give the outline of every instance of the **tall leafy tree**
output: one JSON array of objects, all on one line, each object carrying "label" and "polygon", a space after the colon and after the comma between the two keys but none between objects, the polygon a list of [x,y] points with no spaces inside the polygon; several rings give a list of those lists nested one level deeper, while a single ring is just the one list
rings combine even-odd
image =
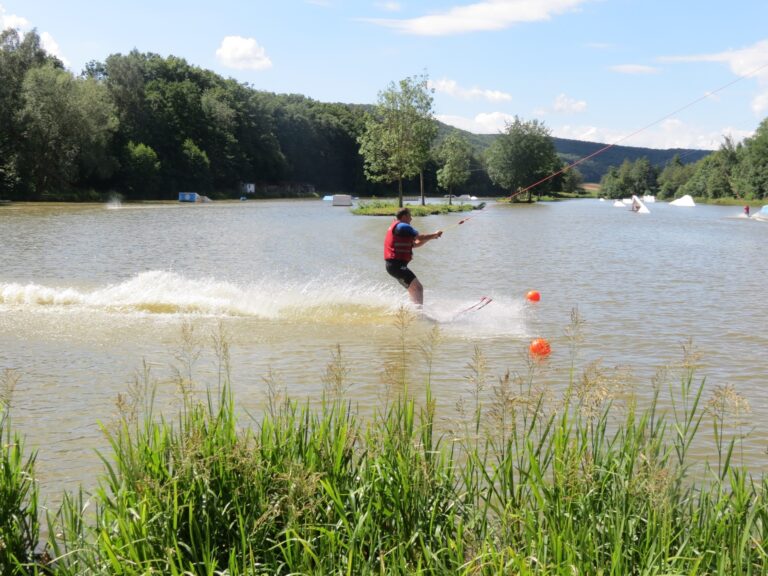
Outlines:
[{"label": "tall leafy tree", "polygon": [[436,154],[441,166],[437,172],[438,185],[448,192],[449,204],[452,203],[453,190],[466,183],[470,176],[470,164],[472,156],[472,149],[467,140],[457,132],[451,132],[438,148]]},{"label": "tall leafy tree", "polygon": [[318,184],[326,174],[324,170],[325,156],[329,153],[327,139],[328,131],[319,118],[316,108],[317,103],[300,95],[291,94],[273,102],[274,106],[272,113],[281,150],[285,156],[287,163],[286,175],[290,181]]},{"label": "tall leafy tree", "polygon": [[713,156],[713,169],[708,175],[706,183],[706,197],[713,199],[727,197],[732,197],[736,195],[732,186],[732,173],[735,167],[735,157],[729,152],[722,149]]},{"label": "tall leafy tree", "polygon": [[411,85],[413,95],[412,99],[416,109],[417,119],[414,127],[416,135],[416,156],[415,161],[419,169],[419,176],[421,204],[426,205],[425,192],[424,171],[431,158],[432,145],[438,133],[438,126],[433,114],[432,106],[433,102],[432,94],[434,90],[429,87],[428,78],[425,74],[413,81]]},{"label": "tall leafy tree", "polygon": [[619,168],[611,167],[601,180],[601,190],[604,195],[610,198],[616,198],[629,197],[633,195],[656,194],[658,189],[657,178],[657,169],[651,165],[647,158],[641,157],[634,161],[625,160]]},{"label": "tall leafy tree", "polygon": [[[118,54],[111,55],[107,58],[100,75],[105,77],[106,85],[119,114],[121,146],[130,141],[139,142],[148,140],[148,129],[149,125],[148,108],[145,96],[145,87],[147,74],[147,56],[135,50],[126,55]],[[102,66],[97,63],[90,63],[86,68],[86,74],[91,74],[91,70],[101,70]]]},{"label": "tall leafy tree", "polygon": [[572,167],[565,170],[562,180],[562,189],[564,192],[575,193],[584,193],[584,179],[582,174],[576,167]]},{"label": "tall leafy tree", "polygon": [[695,170],[695,164],[684,164],[679,155],[675,155],[659,174],[658,181],[659,188],[657,193],[660,199],[670,198],[675,196],[680,188],[685,185],[692,176]]},{"label": "tall leafy tree", "polygon": [[695,164],[695,170],[691,176],[677,191],[676,196],[690,195],[691,197],[703,198],[707,197],[707,185],[711,175],[720,168],[716,160],[715,154],[710,154]]},{"label": "tall leafy tree", "polygon": [[[561,164],[548,128],[539,120],[524,121],[516,116],[513,122],[508,122],[505,129],[486,151],[486,161],[488,174],[492,181],[513,195],[518,190],[528,188],[528,199],[530,200],[532,190],[531,186],[557,171]],[[534,186],[538,195],[551,188],[551,179]]]},{"label": "tall leafy tree", "polygon": [[64,67],[58,59],[50,55],[42,48],[40,38],[35,30],[28,32],[22,37],[17,30],[10,28],[0,32],[0,198],[6,195],[21,199],[25,198],[23,179],[19,172],[20,146],[24,125],[20,115],[23,104],[23,81],[28,71],[47,65],[60,69]]},{"label": "tall leafy tree", "polygon": [[602,177],[600,183],[600,189],[602,194],[606,197],[612,199],[616,199],[621,198],[624,194],[620,186],[619,173],[619,168],[615,166],[610,166],[607,171]]},{"label": "tall leafy tree", "polygon": [[22,90],[24,104],[20,114],[24,129],[22,134],[20,167],[22,175],[30,187],[31,198],[61,197],[61,193],[71,191],[77,183],[91,178],[102,179],[109,177],[116,166],[107,153],[112,136],[117,127],[117,121],[112,104],[104,87],[92,80],[76,79],[68,72],[49,65],[30,70],[25,77]]},{"label": "tall leafy tree", "polygon": [[749,197],[749,186],[744,178],[743,163],[744,151],[741,144],[735,144],[730,137],[726,137],[725,141],[717,151],[704,158],[691,167],[692,173],[688,179],[679,189],[679,194],[688,194],[695,197],[713,199],[727,197]]},{"label": "tall leafy tree", "polygon": [[123,153],[120,171],[120,179],[123,185],[122,190],[128,199],[138,199],[146,197],[152,197],[157,193],[158,179],[160,168],[160,162],[156,153],[151,147],[141,143],[128,142]]},{"label": "tall leafy tree", "polygon": [[210,161],[206,152],[199,147],[191,138],[187,138],[182,144],[181,149],[181,161],[179,167],[177,183],[180,189],[185,190],[211,190]]},{"label": "tall leafy tree", "polygon": [[112,176],[119,166],[116,156],[112,152],[112,142],[119,125],[116,109],[104,84],[95,78],[79,78],[74,80],[76,88],[75,101],[77,115],[82,118],[79,134],[80,139],[78,160],[79,174],[75,184],[98,186]]},{"label": "tall leafy tree", "polygon": [[646,194],[655,194],[657,187],[657,171],[650,163],[647,157],[641,157],[631,164],[630,178],[631,194],[639,196]]},{"label": "tall leafy tree", "polygon": [[372,181],[389,183],[398,182],[398,205],[403,206],[403,180],[415,176],[421,172],[429,156],[429,148],[437,133],[437,128],[432,111],[433,100],[426,76],[405,78],[397,84],[391,83],[387,89],[379,93],[378,102],[373,113],[367,117],[364,129],[358,140],[364,161],[365,174]]},{"label": "tall leafy tree", "polygon": [[238,113],[234,136],[237,141],[240,154],[237,175],[241,182],[276,181],[284,177],[286,169],[286,159],[280,148],[275,131],[273,118],[263,99],[263,94],[254,91],[245,86],[232,84],[230,87]]},{"label": "tall leafy tree", "polygon": [[750,199],[768,199],[768,117],[761,122],[753,136],[745,140],[743,144],[743,153],[741,157],[740,170],[741,174],[740,181],[746,197]]}]

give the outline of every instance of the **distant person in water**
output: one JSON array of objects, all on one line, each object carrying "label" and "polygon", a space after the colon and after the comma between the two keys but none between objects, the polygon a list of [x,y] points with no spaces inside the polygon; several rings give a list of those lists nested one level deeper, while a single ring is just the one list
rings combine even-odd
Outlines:
[{"label": "distant person in water", "polygon": [[431,234],[421,234],[411,226],[412,216],[409,208],[402,208],[397,212],[396,217],[387,231],[384,243],[384,255],[387,272],[399,281],[408,291],[411,301],[420,307],[423,303],[423,286],[412,271],[407,267],[413,256],[413,248],[422,246],[429,241],[441,237],[443,232],[441,230]]},{"label": "distant person in water", "polygon": [[744,208],[744,213],[748,218],[750,215],[750,207],[749,205],[745,205]]}]

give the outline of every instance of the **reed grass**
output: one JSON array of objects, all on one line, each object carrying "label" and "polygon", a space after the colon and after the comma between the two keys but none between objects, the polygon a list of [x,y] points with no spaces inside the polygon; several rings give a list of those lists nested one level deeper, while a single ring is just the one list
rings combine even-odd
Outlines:
[{"label": "reed grass", "polygon": [[[415,400],[408,383],[414,381],[413,358],[403,354],[410,328],[406,318],[397,318],[400,339],[396,355],[404,365],[390,373],[396,391],[368,417],[344,398],[350,372],[337,346],[323,375],[324,395],[317,405],[290,399],[271,377],[266,379],[269,407],[259,421],[240,423],[228,378],[229,352],[221,336],[214,339],[223,370],[202,396],[182,394],[184,406],[172,420],[154,413],[153,378],[146,367],[127,396],[122,399],[119,423],[103,427],[110,443],[100,487],[91,495],[67,495],[57,513],[49,516],[49,564],[27,556],[28,573],[145,575],[380,574],[692,575],[697,574],[750,575],[768,573],[766,558],[767,480],[752,477],[735,456],[746,432],[741,424],[725,426],[730,413],[744,413],[745,403],[731,390],[716,390],[709,402],[704,401],[705,382],[695,379],[695,364],[688,355],[678,375],[654,381],[655,396],[642,408],[618,384],[617,372],[591,363],[578,375],[574,369],[564,393],[558,398],[536,383],[545,365],[529,359],[520,371],[493,378],[479,346],[466,366],[466,393],[452,430],[443,430],[433,395],[431,365],[441,340],[436,330],[418,347],[425,362],[423,398]],[[690,457],[691,444],[709,422],[715,431],[714,462],[701,464]],[[181,370],[181,377],[188,392],[193,370]],[[580,318],[575,315],[571,337],[577,342]],[[23,482],[10,482],[9,489],[23,495]],[[182,356],[188,369],[194,352]],[[22,539],[27,552],[35,541]]]},{"label": "reed grass", "polygon": [[12,429],[10,410],[13,392],[19,377],[18,372],[6,369],[0,376],[0,567],[0,573],[11,575],[25,574],[28,568],[37,562],[36,556],[40,530],[38,514],[39,493],[37,485],[34,480],[34,472],[36,453],[26,456],[23,441]]}]

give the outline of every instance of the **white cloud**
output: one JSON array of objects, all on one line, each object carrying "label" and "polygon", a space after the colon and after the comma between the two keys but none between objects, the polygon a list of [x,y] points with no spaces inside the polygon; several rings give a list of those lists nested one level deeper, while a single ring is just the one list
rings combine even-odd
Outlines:
[{"label": "white cloud", "polygon": [[[5,8],[0,3],[0,31],[10,28],[16,29],[20,31],[22,36],[33,27],[27,19],[20,16],[7,14]],[[54,39],[52,35],[47,32],[43,32],[39,34],[41,47],[49,54],[58,58],[67,67],[71,66],[69,62],[62,54],[59,45]]]},{"label": "white cloud", "polygon": [[41,45],[47,53],[56,57],[68,68],[70,67],[70,63],[62,54],[58,44],[48,32],[44,32],[40,34],[40,39]]},{"label": "white cloud", "polygon": [[591,0],[487,0],[466,5],[453,7],[445,11],[409,19],[369,19],[373,23],[394,29],[405,34],[436,36],[459,34],[480,31],[502,30],[517,23],[547,20],[554,16],[577,9],[580,5]]},{"label": "white cloud", "polygon": [[507,123],[514,122],[514,115],[498,112],[478,114],[473,118],[449,115],[436,115],[436,118],[443,123],[477,134],[482,134],[497,133],[504,130]]},{"label": "white cloud", "polygon": [[752,108],[756,115],[762,115],[768,108],[768,92],[763,92],[754,98],[752,102]]},{"label": "white cloud", "polygon": [[24,30],[31,28],[29,21],[22,17],[6,13],[4,6],[0,3],[0,31],[10,28]]},{"label": "white cloud", "polygon": [[617,65],[609,67],[609,69],[615,72],[626,74],[655,74],[659,72],[659,69],[655,67],[644,65],[626,64],[624,65]]},{"label": "white cloud", "polygon": [[568,97],[564,94],[561,94],[556,97],[553,107],[554,112],[567,113],[577,113],[585,111],[587,107],[586,101],[582,100],[576,100]]},{"label": "white cloud", "polygon": [[267,69],[272,67],[272,62],[267,56],[264,48],[260,46],[255,39],[238,36],[227,36],[222,41],[221,45],[216,51],[217,58],[221,64],[229,68],[262,70]]},{"label": "white cloud", "polygon": [[397,12],[401,10],[401,6],[398,2],[390,1],[385,2],[377,2],[376,5],[379,9],[390,12]]},{"label": "white cloud", "polygon": [[[726,136],[730,137],[736,142],[753,135],[755,131],[747,131],[725,126],[718,130],[701,130],[678,119],[671,118],[640,131],[624,131],[589,125],[562,125],[552,127],[552,135],[556,137],[614,145],[660,149],[669,149],[673,148],[715,150],[722,145]],[[478,114],[472,118],[454,115],[435,115],[440,122],[477,134],[494,134],[504,131],[506,124],[514,121],[514,115],[498,112]]]},{"label": "white cloud", "polygon": [[551,107],[539,107],[534,109],[533,112],[534,116],[539,117],[549,116],[551,113],[560,114],[574,114],[586,111],[587,107],[587,102],[584,100],[577,100],[569,97],[563,93],[562,93],[556,97]]},{"label": "white cloud", "polygon": [[469,89],[459,86],[456,81],[447,79],[443,79],[435,81],[429,80],[429,87],[434,89],[437,93],[443,93],[459,99],[465,100],[484,99],[492,102],[509,101],[513,98],[510,94],[496,90],[482,89],[474,87]]},{"label": "white cloud", "polygon": [[679,148],[713,150],[718,149],[722,144],[726,136],[732,137],[737,143],[754,132],[724,127],[719,130],[709,131],[702,131],[677,119],[668,119],[655,126],[637,133],[625,132],[593,126],[586,126],[564,125],[553,128],[553,135],[557,137],[616,145],[662,149]]},{"label": "white cloud", "polygon": [[761,91],[752,99],[751,108],[756,115],[762,115],[768,108],[768,40],[762,40],[750,46],[740,49],[711,54],[667,57],[659,58],[663,61],[676,62],[715,62],[724,63],[728,65],[732,73],[741,79],[751,77],[756,79]]}]

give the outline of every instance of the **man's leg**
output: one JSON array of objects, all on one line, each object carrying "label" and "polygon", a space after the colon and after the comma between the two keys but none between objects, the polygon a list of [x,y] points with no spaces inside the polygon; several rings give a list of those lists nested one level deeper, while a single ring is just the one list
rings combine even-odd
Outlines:
[{"label": "man's leg", "polygon": [[408,287],[408,292],[411,299],[414,304],[421,306],[423,303],[423,286],[417,278],[414,278]]}]

